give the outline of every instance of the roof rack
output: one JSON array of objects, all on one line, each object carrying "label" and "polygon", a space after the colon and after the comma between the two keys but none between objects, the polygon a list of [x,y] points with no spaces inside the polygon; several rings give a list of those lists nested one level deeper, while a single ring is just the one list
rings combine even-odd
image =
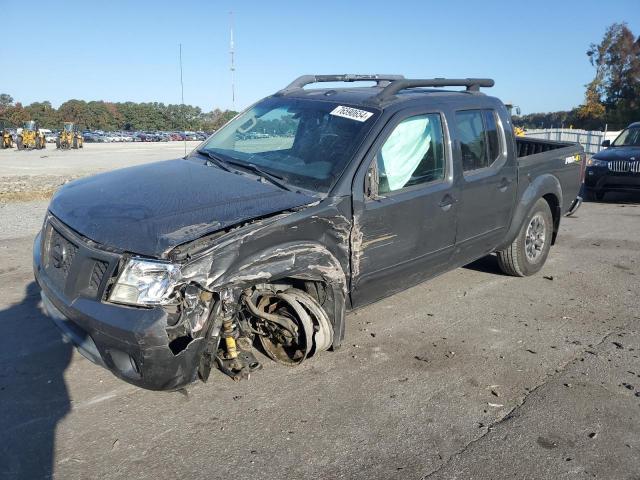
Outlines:
[{"label": "roof rack", "polygon": [[401,75],[371,74],[340,74],[336,75],[306,75],[300,76],[283,89],[276,93],[276,95],[283,95],[303,88],[304,86],[315,83],[334,82],[347,82],[370,81],[375,81],[378,87],[388,87],[393,83],[400,80],[404,80],[405,76]]},{"label": "roof rack", "polygon": [[481,87],[493,87],[495,83],[493,79],[483,78],[449,79],[445,78],[436,78],[432,79],[400,79],[390,83],[377,95],[373,99],[374,102],[380,103],[390,99],[397,93],[402,90],[406,89],[422,87],[437,87],[460,86],[464,86],[468,92],[478,92]]}]

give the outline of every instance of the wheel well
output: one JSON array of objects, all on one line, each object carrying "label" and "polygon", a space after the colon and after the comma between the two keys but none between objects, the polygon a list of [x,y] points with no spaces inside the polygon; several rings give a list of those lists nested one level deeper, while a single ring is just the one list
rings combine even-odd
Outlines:
[{"label": "wheel well", "polygon": [[555,195],[550,193],[543,196],[543,198],[548,204],[550,208],[552,214],[553,222],[553,229],[552,240],[551,244],[554,245],[555,243],[559,228],[560,221],[561,215],[561,209],[558,198]]},{"label": "wheel well", "polygon": [[304,291],[313,297],[327,314],[333,326],[334,330],[333,349],[337,349],[341,344],[344,337],[344,324],[345,302],[344,294],[339,289],[325,281],[320,279],[316,280],[303,279],[292,277],[285,277],[273,282],[287,284]]}]

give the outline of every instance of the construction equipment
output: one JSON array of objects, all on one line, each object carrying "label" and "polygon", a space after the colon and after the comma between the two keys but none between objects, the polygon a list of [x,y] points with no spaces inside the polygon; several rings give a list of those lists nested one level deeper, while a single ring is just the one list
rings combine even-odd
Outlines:
[{"label": "construction equipment", "polygon": [[46,148],[46,142],[44,134],[39,128],[35,121],[31,120],[25,122],[23,126],[22,131],[18,134],[16,143],[18,150],[29,149],[42,149]]},{"label": "construction equipment", "polygon": [[64,126],[58,137],[56,141],[56,145],[58,149],[68,149],[72,148],[74,149],[83,148],[83,138],[81,134],[76,127],[73,122],[64,122]]},{"label": "construction equipment", "polygon": [[7,126],[4,122],[0,122],[0,149],[7,149],[13,147],[13,139],[12,135]]},{"label": "construction equipment", "polygon": [[[520,107],[515,105],[511,103],[505,103],[505,107],[506,107],[508,111],[510,116],[513,116],[515,111],[515,115],[519,116],[521,115],[521,111]],[[518,137],[523,137],[526,135],[526,131],[524,127],[514,126],[514,135]]]}]

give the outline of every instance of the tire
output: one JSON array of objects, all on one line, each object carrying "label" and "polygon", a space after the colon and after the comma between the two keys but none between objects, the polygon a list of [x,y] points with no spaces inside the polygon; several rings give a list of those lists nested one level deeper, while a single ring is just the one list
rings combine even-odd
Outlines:
[{"label": "tire", "polygon": [[72,143],[72,148],[74,149],[78,149],[78,139],[74,137]]},{"label": "tire", "polygon": [[61,143],[59,138],[57,138],[56,141],[56,148],[59,149],[61,148]]},{"label": "tire", "polygon": [[549,204],[541,197],[534,205],[524,222],[516,238],[510,246],[501,251],[497,252],[499,266],[505,274],[520,277],[529,276],[538,272],[546,261],[550,249],[554,227],[552,215]]},{"label": "tire", "polygon": [[22,137],[19,136],[17,139],[17,148],[18,150],[22,150],[24,148],[23,141]]},{"label": "tire", "polygon": [[35,142],[35,148],[38,149],[42,149],[42,143],[40,137],[36,137]]}]

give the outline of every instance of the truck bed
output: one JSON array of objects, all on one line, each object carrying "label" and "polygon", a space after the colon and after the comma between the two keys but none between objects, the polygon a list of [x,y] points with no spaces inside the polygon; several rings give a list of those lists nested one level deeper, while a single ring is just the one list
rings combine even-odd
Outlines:
[{"label": "truck bed", "polygon": [[531,180],[543,175],[553,175],[558,180],[563,195],[561,209],[563,214],[567,212],[579,192],[581,172],[581,163],[577,158],[584,159],[584,152],[580,144],[575,143],[554,141],[521,137],[516,137],[516,145],[518,160],[519,192],[518,197],[524,194],[528,182],[521,181],[526,178]]},{"label": "truck bed", "polygon": [[537,154],[569,147],[578,147],[578,144],[567,142],[554,141],[532,138],[520,137],[516,137],[517,156],[519,158]]}]

